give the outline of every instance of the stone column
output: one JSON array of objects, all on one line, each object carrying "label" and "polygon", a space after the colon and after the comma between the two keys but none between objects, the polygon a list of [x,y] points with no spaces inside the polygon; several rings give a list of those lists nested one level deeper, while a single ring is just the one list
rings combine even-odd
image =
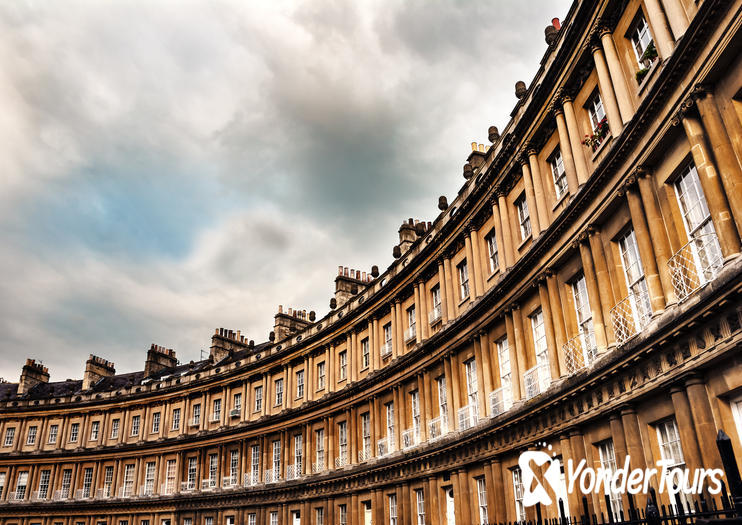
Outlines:
[{"label": "stone column", "polygon": [[[433,475],[427,476],[427,485],[426,483],[427,493],[426,502],[430,502],[428,519],[429,519],[431,525],[439,525],[439,514],[440,506],[438,500],[438,487],[437,476]],[[383,523],[382,521],[377,523]]]},{"label": "stone column", "polygon": [[469,285],[470,283],[469,297],[471,301],[480,295],[477,275],[479,272],[474,256],[471,237],[473,234],[473,230],[471,227],[467,227],[464,237],[466,258],[469,271]]},{"label": "stone column", "polygon": [[426,370],[423,374],[420,381],[421,381],[422,403],[421,411],[423,415],[422,420],[424,422],[422,435],[427,439],[428,437],[428,423],[433,417],[432,399],[433,395],[432,389],[434,384],[435,383],[431,380],[430,371]]},{"label": "stone column", "polygon": [[[633,469],[639,469],[644,470],[646,467],[646,462],[644,454],[636,412],[633,407],[626,405],[621,408],[620,413],[623,426],[625,440],[627,453],[630,457],[630,467]],[[647,495],[640,492],[635,496],[637,508],[645,508],[647,499]]]},{"label": "stone column", "polygon": [[740,238],[736,228],[718,172],[714,164],[711,150],[708,148],[705,138],[705,134],[698,118],[689,111],[693,101],[686,101],[674,121],[681,120],[690,146],[693,159],[719,241],[722,253],[725,258],[740,252]]},{"label": "stone column", "polygon": [[547,229],[550,222],[549,215],[549,210],[546,198],[546,194],[544,188],[544,184],[538,162],[537,153],[536,149],[529,149],[527,153],[534,190],[538,216],[539,216],[539,223],[542,231]]},{"label": "stone column", "polygon": [[[584,436],[581,430],[577,428],[572,428],[569,433],[570,448],[575,466],[583,460],[587,461],[585,447]],[[591,514],[595,511],[592,499],[589,495],[587,498],[589,511]],[[583,514],[584,509],[582,501],[580,501],[577,514]]]},{"label": "stone column", "polygon": [[406,313],[403,308],[401,302],[401,297],[396,300],[397,308],[396,307],[397,324],[398,328],[397,335],[398,338],[397,342],[398,346],[397,355],[403,355],[406,351],[406,346],[404,333],[405,329],[405,315]]},{"label": "stone column", "polygon": [[445,275],[444,284],[446,288],[446,295],[448,307],[448,321],[452,320],[456,318],[458,314],[454,292],[453,281],[454,278],[451,267],[451,261],[449,257],[444,258],[444,273]]},{"label": "stone column", "polygon": [[[518,353],[513,319],[514,313],[512,309],[505,313],[506,330],[508,341],[511,367],[511,371],[512,385],[511,383],[513,402],[523,398],[521,385],[522,379],[519,374]],[[520,315],[519,310],[515,310],[516,314]]]},{"label": "stone column", "polygon": [[[526,394],[524,386],[524,375],[528,368],[522,315],[518,305],[514,304],[512,307],[512,314],[513,320],[516,351],[517,357],[516,362],[511,364],[513,372],[518,374],[518,380],[520,384],[520,393],[523,398]],[[517,367],[513,367],[513,364],[517,364]]]},{"label": "stone column", "polygon": [[419,287],[419,282],[416,281],[413,286],[413,290],[415,309],[415,325],[416,323],[415,338],[416,344],[419,344],[422,340],[422,331],[421,312],[422,308],[420,292]]},{"label": "stone column", "polygon": [[647,225],[646,218],[640,198],[636,190],[633,186],[634,178],[630,176],[626,182],[625,189],[633,227],[648,288],[652,310],[655,315],[663,310],[665,306],[664,292],[659,278],[652,240]]},{"label": "stone column", "polygon": [[738,231],[742,231],[742,171],[738,162],[725,124],[722,119],[712,91],[702,86],[697,86],[692,92],[699,111],[703,125],[708,137],[708,142],[713,145],[713,153],[730,210],[735,221]]},{"label": "stone column", "polygon": [[381,343],[378,336],[378,319],[375,314],[371,317],[370,326],[370,333],[369,342],[371,361],[371,371],[381,368],[379,356],[380,351],[379,351]]},{"label": "stone column", "polygon": [[494,458],[490,464],[492,473],[493,483],[492,489],[494,502],[492,509],[496,523],[503,523],[506,521],[507,513],[505,499],[503,471],[501,462],[499,458]]},{"label": "stone column", "polygon": [[610,311],[615,304],[615,299],[611,280],[599,230],[595,226],[591,226],[587,229],[592,258],[595,266],[596,279],[598,283],[599,295],[606,331],[606,338],[608,345],[612,344],[615,340],[612,327],[610,323]]},{"label": "stone column", "polygon": [[[567,470],[567,463],[571,459],[576,470],[577,462],[573,455],[569,435],[566,433],[559,436],[560,446],[563,464],[566,472]],[[570,508],[568,515],[582,515],[582,508],[581,499],[579,494],[579,490],[575,490],[567,494],[567,501],[565,506]],[[566,507],[565,512],[567,511]]]},{"label": "stone column", "polygon": [[457,507],[461,506],[461,523],[472,523],[471,516],[471,506],[470,504],[471,500],[469,486],[469,478],[466,469],[462,468],[456,470],[459,485],[459,492],[461,496],[458,500]]},{"label": "stone column", "polygon": [[560,376],[559,360],[556,341],[555,340],[554,327],[551,308],[546,284],[545,277],[539,279],[537,284],[544,320],[544,327],[546,336],[550,373],[552,380],[557,380]]},{"label": "stone column", "polygon": [[527,159],[523,155],[520,160],[525,190],[526,201],[529,211],[529,215],[531,223],[532,234],[533,240],[540,234],[541,230],[538,211],[531,173]]},{"label": "stone column", "polygon": [[487,412],[486,401],[486,396],[489,390],[482,391],[485,385],[482,353],[479,339],[477,336],[473,336],[471,342],[474,348],[474,353],[476,365],[477,385],[477,397],[478,405],[477,409],[480,417],[486,417]]},{"label": "stone column", "polygon": [[654,194],[651,174],[646,170],[640,168],[637,172],[637,179],[642,202],[647,218],[647,222],[650,233],[661,284],[665,294],[666,304],[673,304],[677,301],[668,265],[668,261],[672,254],[667,235],[666,226]]},{"label": "stone column", "polygon": [[480,297],[484,292],[484,276],[485,272],[482,265],[481,248],[477,229],[472,226],[469,231],[469,235],[472,249],[472,257],[473,255],[472,265],[475,270],[474,276],[475,290],[475,296]]},{"label": "stone column", "polygon": [[452,416],[453,422],[448,422],[452,430],[454,425],[458,425],[458,409],[462,406],[462,402],[459,397],[462,392],[462,388],[460,387],[459,368],[459,364],[455,357],[456,356],[450,356],[451,388],[451,392],[452,396],[451,401],[454,410]]},{"label": "stone column", "polygon": [[506,268],[513,266],[515,262],[514,247],[507,202],[505,192],[499,189],[497,193],[498,201],[498,209],[502,225],[503,247],[506,263]]},{"label": "stone column", "polygon": [[489,337],[487,331],[482,330],[479,334],[479,338],[481,350],[484,383],[485,395],[488,395],[493,389],[493,370]]},{"label": "stone column", "polygon": [[[456,397],[454,394],[453,385],[453,376],[452,365],[450,361],[450,357],[444,357],[443,360],[444,372],[446,380],[446,391],[447,403],[450,408],[448,418],[448,430],[455,430],[456,419],[458,408]],[[440,417],[442,414],[438,413]]]},{"label": "stone column", "polygon": [[595,340],[598,352],[601,353],[606,350],[607,344],[603,315],[599,295],[599,288],[592,257],[588,243],[588,234],[582,234],[578,242],[583,269],[593,321],[593,327],[595,336]]},{"label": "stone column", "polygon": [[447,292],[446,285],[446,281],[444,269],[444,263],[442,259],[437,260],[438,269],[439,285],[439,289],[441,304],[441,313],[442,323],[447,323],[449,318],[448,315]]},{"label": "stone column", "polygon": [[548,293],[551,308],[552,322],[554,329],[555,343],[558,348],[562,348],[566,341],[566,333],[564,315],[559,292],[559,283],[555,274],[549,268],[545,273]]},{"label": "stone column", "polygon": [[420,334],[420,341],[427,339],[429,337],[428,304],[425,283],[422,279],[417,284],[418,289],[420,310],[419,318],[420,322],[418,326],[418,331]]},{"label": "stone column", "polygon": [[566,122],[568,133],[576,169],[578,184],[582,185],[590,178],[584,153],[584,147],[581,142],[582,140],[573,105],[573,100],[571,96],[564,95],[562,98],[562,105]]},{"label": "stone column", "polygon": [[[564,110],[560,107],[555,107],[554,112],[559,137],[560,151],[562,156],[570,194],[575,195],[579,187],[575,162],[565,119]],[[582,151],[577,151],[576,154],[582,155]]]},{"label": "stone column", "polygon": [[683,386],[677,384],[670,387],[670,392],[682,448],[683,456],[689,469],[694,470],[703,466],[701,460],[701,454],[691,414],[691,408]]},{"label": "stone column", "polygon": [[659,56],[664,60],[668,58],[672,53],[674,49],[675,41],[666,22],[660,0],[645,0],[644,4],[646,9],[648,20]]},{"label": "stone column", "polygon": [[398,347],[398,339],[397,334],[401,327],[398,326],[396,311],[399,306],[398,299],[394,298],[390,306],[390,310],[391,314],[390,317],[391,321],[392,345],[392,358],[397,357]]},{"label": "stone column", "polygon": [[614,89],[619,111],[623,123],[630,121],[633,115],[633,108],[629,92],[612,35],[611,29],[603,28],[600,33],[600,38],[612,85]]},{"label": "stone column", "polygon": [[678,40],[685,32],[689,24],[689,22],[684,9],[679,0],[662,0],[666,16],[675,39]]},{"label": "stone column", "polygon": [[507,256],[506,254],[507,248],[504,241],[503,228],[501,220],[496,197],[491,198],[491,204],[493,216],[493,220],[495,232],[495,238],[498,249],[498,268],[503,273],[507,270]]},{"label": "stone column", "polygon": [[607,64],[600,45],[596,44],[591,47],[593,57],[597,72],[599,88],[611,132],[614,137],[618,136],[623,127],[623,121],[619,111],[615,93],[612,86],[611,79]]},{"label": "stone column", "polygon": [[716,438],[717,430],[704,380],[701,376],[694,375],[685,380],[687,395],[692,411],[688,412],[692,415],[695,431],[697,437],[704,468],[723,468],[720,459],[716,445]]}]

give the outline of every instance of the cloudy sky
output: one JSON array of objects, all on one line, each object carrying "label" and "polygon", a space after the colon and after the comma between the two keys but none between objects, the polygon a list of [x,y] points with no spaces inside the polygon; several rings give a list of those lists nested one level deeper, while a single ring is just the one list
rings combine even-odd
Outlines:
[{"label": "cloudy sky", "polygon": [[0,376],[16,382],[25,357],[44,360],[55,380],[81,376],[89,352],[114,361],[119,372],[142,369],[146,350],[152,342],[175,348],[181,361],[199,358],[216,326],[239,329],[258,342],[266,340],[278,304],[327,312],[338,264],[368,271],[373,263],[384,269],[390,262],[399,224],[407,217],[433,220],[439,194],[453,197],[464,180],[460,172],[474,140],[485,144],[488,125],[504,126],[515,103],[514,82],[532,80],[545,49],[543,30],[553,16],[564,17],[569,0],[460,0],[184,1],[16,1],[0,3],[0,236]]}]

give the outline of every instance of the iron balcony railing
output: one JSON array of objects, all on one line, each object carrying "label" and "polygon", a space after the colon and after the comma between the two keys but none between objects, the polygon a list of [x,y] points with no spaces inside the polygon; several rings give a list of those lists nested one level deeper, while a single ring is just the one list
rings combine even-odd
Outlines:
[{"label": "iron balcony railing", "polygon": [[238,479],[238,475],[236,474],[232,476],[224,476],[222,479],[222,488],[227,489],[231,489],[239,487]]},{"label": "iron balcony railing", "polygon": [[300,463],[298,463],[287,465],[286,480],[293,480],[298,479],[302,477],[302,466]]},{"label": "iron balcony railing", "polygon": [[241,412],[241,408],[233,408],[230,412],[230,417],[233,418],[239,417]]},{"label": "iron balcony railing", "polygon": [[270,469],[265,471],[264,479],[265,483],[275,483],[279,481],[280,481],[280,471],[272,469]]},{"label": "iron balcony railing", "polygon": [[119,490],[118,497],[126,499],[127,498],[131,498],[133,495],[133,486],[124,486],[126,487],[121,487]]},{"label": "iron balcony railing", "polygon": [[391,341],[387,341],[381,345],[380,349],[380,353],[381,357],[385,357],[392,354],[392,341],[390,340]]},{"label": "iron balcony railing", "polygon": [[45,501],[46,500],[48,496],[48,492],[44,491],[34,491],[31,497],[31,501],[35,501],[36,502],[41,501]]},{"label": "iron balcony railing", "polygon": [[92,497],[92,490],[89,488],[80,488],[82,489],[77,489],[75,493],[75,499],[78,500],[82,500],[91,499]]},{"label": "iron balcony railing", "polygon": [[413,427],[402,432],[402,445],[403,449],[407,449],[419,445],[421,442],[420,428],[418,426],[417,428]]},{"label": "iron balcony railing", "polygon": [[440,416],[429,421],[428,426],[428,435],[430,440],[438,439],[445,435],[448,431],[448,424],[446,416]]},{"label": "iron balcony railing", "polygon": [[196,484],[195,480],[191,480],[193,481],[185,481],[181,482],[181,487],[180,492],[183,493],[187,493],[196,491]]},{"label": "iron balcony railing", "polygon": [[312,473],[315,474],[321,473],[325,471],[326,469],[324,460],[320,462],[314,462],[312,465]]},{"label": "iron balcony railing", "polygon": [[652,313],[649,298],[648,291],[645,289],[638,292],[631,292],[627,297],[620,301],[611,309],[610,314],[616,340],[618,345],[623,345],[625,342],[638,333],[649,323]]},{"label": "iron balcony railing", "polygon": [[528,370],[524,374],[524,379],[526,394],[526,398],[529,399],[545,391],[549,387],[551,380],[548,361],[537,365]]},{"label": "iron balcony railing", "polygon": [[244,475],[244,486],[248,487],[251,486],[258,485],[260,481],[259,472],[255,471],[254,472],[246,473]]},{"label": "iron balcony railing", "polygon": [[213,423],[216,422],[220,422],[221,420],[221,413],[215,413],[217,414],[212,414],[209,421]]},{"label": "iron balcony railing", "polygon": [[172,480],[171,481],[161,484],[160,490],[160,494],[163,495],[173,495],[175,492],[175,482],[176,481]]},{"label": "iron balcony railing", "polygon": [[201,484],[201,490],[204,491],[210,491],[214,490],[218,487],[217,480],[216,478],[209,478],[205,479],[202,479]]},{"label": "iron balcony railing", "polygon": [[716,278],[723,265],[723,259],[718,239],[715,233],[697,234],[668,260],[668,265],[674,290],[679,301],[683,301],[695,291]]},{"label": "iron balcony railing", "polygon": [[433,324],[440,320],[442,316],[442,308],[441,304],[437,304],[429,313],[428,316],[429,320],[429,324]]},{"label": "iron balcony railing", "polygon": [[54,491],[53,497],[53,501],[63,501],[69,499],[69,488],[65,488],[67,489],[62,489]]},{"label": "iron balcony railing", "polygon": [[139,494],[140,497],[151,497],[155,495],[154,489],[154,485],[147,485],[140,487]]},{"label": "iron balcony railing", "polygon": [[341,468],[347,466],[349,463],[347,452],[341,452],[341,454],[335,458],[335,468]]},{"label": "iron balcony railing", "polygon": [[373,457],[371,444],[369,442],[368,445],[363,447],[362,449],[358,451],[358,459],[359,463],[367,461]]},{"label": "iron balcony railing", "polygon": [[404,333],[404,339],[406,343],[410,342],[416,338],[416,324],[413,324],[406,329]]},{"label": "iron balcony railing", "polygon": [[112,497],[113,491],[112,487],[113,486],[109,485],[102,488],[97,489],[96,494],[96,499],[109,499]]},{"label": "iron balcony railing", "polygon": [[458,411],[459,430],[466,430],[475,426],[476,426],[479,420],[479,414],[478,403],[474,402],[470,402],[470,403],[462,407]]},{"label": "iron balcony railing", "polygon": [[9,495],[8,494],[8,499],[10,502],[14,502],[23,501],[25,498],[25,491],[11,491]]},{"label": "iron balcony railing", "polygon": [[395,440],[393,436],[388,436],[377,441],[378,452],[378,456],[384,456],[393,453],[396,449],[396,445]]},{"label": "iron balcony railing", "polygon": [[490,412],[490,416],[494,417],[503,413],[512,406],[512,393],[510,385],[499,388],[489,393]]},{"label": "iron balcony railing", "polygon": [[562,350],[565,357],[565,361],[567,373],[571,375],[580,370],[591,365],[597,357],[597,348],[595,340],[595,333],[591,330],[587,330],[568,340],[563,346]]}]

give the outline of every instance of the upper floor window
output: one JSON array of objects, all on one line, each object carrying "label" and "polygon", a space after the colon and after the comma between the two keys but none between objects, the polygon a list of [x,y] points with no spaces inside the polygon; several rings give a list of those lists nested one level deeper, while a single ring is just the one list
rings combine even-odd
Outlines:
[{"label": "upper floor window", "polygon": [[78,440],[80,424],[78,423],[73,423],[72,425],[71,423],[70,436],[69,441],[72,443],[76,443]]},{"label": "upper floor window", "polygon": [[153,414],[152,425],[152,433],[159,433],[160,427],[160,420],[161,416],[159,412]]},{"label": "upper floor window", "polygon": [[365,337],[361,342],[361,347],[362,359],[361,368],[364,369],[370,366],[370,352],[369,339]]},{"label": "upper floor window", "polygon": [[471,359],[465,362],[466,382],[467,393],[469,404],[477,408],[478,386],[476,360],[475,359]]},{"label": "upper floor window", "polygon": [[192,425],[200,425],[201,405],[199,404],[195,404],[194,406],[193,404],[192,417]]},{"label": "upper floor window", "polygon": [[140,428],[141,416],[137,415],[136,415],[132,417],[131,435],[134,436],[138,436]]},{"label": "upper floor window", "polygon": [[[657,57],[657,53],[649,27],[643,13],[640,11],[634,23],[633,30],[630,32],[632,45],[640,71],[649,69],[654,61]],[[641,82],[646,72],[641,75],[637,74],[637,81]]]},{"label": "upper floor window", "polygon": [[242,409],[242,393],[234,393],[233,398],[233,409],[239,411]]},{"label": "upper floor window", "polygon": [[7,428],[5,436],[4,445],[6,447],[12,446],[13,444],[15,432],[15,427],[9,427],[11,428]]},{"label": "upper floor window", "polygon": [[518,218],[520,227],[521,239],[524,241],[531,236],[531,224],[528,206],[525,195],[521,195],[516,201],[515,204],[518,214]]},{"label": "upper floor window", "polygon": [[460,300],[463,300],[469,297],[469,281],[467,261],[463,260],[457,267],[458,274],[460,286]]},{"label": "upper floor window", "polygon": [[[119,435],[120,420],[121,419],[117,418],[112,420],[111,433],[111,439],[116,439]],[[56,432],[54,432],[54,437],[56,442]],[[50,440],[51,438],[52,437],[50,433]]]},{"label": "upper floor window", "polygon": [[178,430],[180,426],[181,409],[179,408],[175,408],[174,410],[173,408],[172,419],[172,430]]},{"label": "upper floor window", "polygon": [[587,107],[593,134],[586,138],[587,144],[591,146],[594,152],[600,145],[608,133],[609,128],[605,111],[600,93],[596,90],[587,103]]},{"label": "upper floor window", "polygon": [[283,378],[275,380],[275,406],[282,405],[283,401]]},{"label": "upper floor window", "polygon": [[91,423],[90,440],[93,441],[97,441],[98,439],[100,426],[100,422],[99,421],[95,421]]},{"label": "upper floor window", "polygon": [[405,331],[405,342],[415,339],[416,335],[416,311],[414,305],[406,310],[407,322],[408,327]]},{"label": "upper floor window", "polygon": [[255,406],[254,411],[259,413],[262,409],[263,393],[263,387],[261,386],[257,386],[254,391],[255,395]]},{"label": "upper floor window", "polygon": [[513,487],[516,515],[516,520],[521,521],[526,519],[525,509],[523,501],[524,491],[522,480],[522,474],[520,468],[517,467],[512,470]]},{"label": "upper floor window", "polygon": [[214,399],[213,404],[212,419],[217,421],[221,419],[221,415],[222,401],[221,399]]},{"label": "upper floor window", "polygon": [[536,354],[537,364],[548,361],[547,350],[547,342],[543,316],[543,312],[540,308],[529,316],[531,322],[535,354]]},{"label": "upper floor window", "polygon": [[633,228],[623,235],[619,240],[619,247],[627,289],[628,289],[631,308],[634,320],[639,326],[643,326],[646,321],[651,317],[652,311],[649,297],[648,286],[646,282],[637,242]]},{"label": "upper floor window", "polygon": [[50,426],[49,431],[48,443],[51,444],[55,444],[57,441],[58,430],[59,426],[55,424]]},{"label": "upper floor window", "polygon": [[385,343],[387,343],[391,344],[392,340],[392,330],[391,323],[388,323],[383,326],[383,331],[384,339]]},{"label": "upper floor window", "polygon": [[296,372],[296,398],[304,398],[304,372],[305,371],[301,370]]},{"label": "upper floor window", "polygon": [[568,368],[572,359],[574,368],[578,369],[591,363],[596,356],[597,351],[593,326],[592,311],[589,304],[589,297],[585,277],[581,273],[571,284],[572,294],[574,302],[576,318],[578,325],[581,353],[567,356]]},{"label": "upper floor window", "polygon": [[344,350],[339,353],[339,380],[344,380],[347,376],[347,351]]},{"label": "upper floor window", "polygon": [[494,273],[498,268],[499,264],[498,253],[498,248],[496,239],[496,235],[493,229],[485,238],[488,250],[489,269],[490,273]]},{"label": "upper floor window", "polygon": [[325,362],[323,361],[317,364],[317,389],[320,390],[325,388]]},{"label": "upper floor window", "polygon": [[567,179],[561,150],[558,147],[555,152],[550,156],[548,160],[552,174],[555,191],[556,200],[560,200],[567,191],[568,187]]},{"label": "upper floor window", "polygon": [[27,445],[34,445],[36,441],[36,437],[38,428],[37,426],[31,426],[28,431],[27,438]]}]

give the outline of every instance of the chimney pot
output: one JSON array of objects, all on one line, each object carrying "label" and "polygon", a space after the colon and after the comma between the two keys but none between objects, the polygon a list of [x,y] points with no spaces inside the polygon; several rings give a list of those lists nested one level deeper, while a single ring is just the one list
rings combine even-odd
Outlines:
[{"label": "chimney pot", "polygon": [[448,208],[448,204],[447,199],[444,195],[439,197],[438,206],[439,210],[444,211]]},{"label": "chimney pot", "polygon": [[494,143],[499,140],[500,136],[498,128],[495,126],[490,126],[488,130],[488,138],[490,142]]},{"label": "chimney pot", "polygon": [[520,99],[524,98],[527,93],[527,88],[525,82],[521,81],[517,81],[515,85],[515,93],[517,98]]}]

